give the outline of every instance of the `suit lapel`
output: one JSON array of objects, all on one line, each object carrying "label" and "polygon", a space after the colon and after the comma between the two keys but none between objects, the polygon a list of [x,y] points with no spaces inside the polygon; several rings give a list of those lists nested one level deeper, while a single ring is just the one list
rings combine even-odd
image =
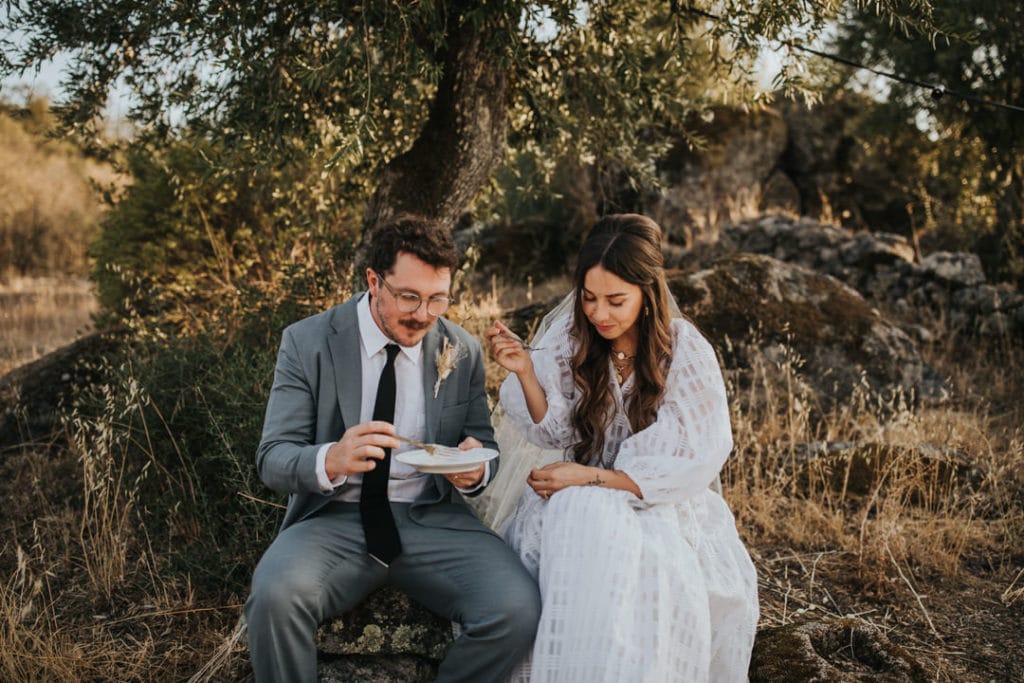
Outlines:
[{"label": "suit lapel", "polygon": [[361,297],[356,296],[337,308],[331,322],[333,333],[328,341],[335,381],[335,386],[342,419],[346,429],[360,422],[362,383],[362,369],[359,331],[356,304]]},{"label": "suit lapel", "polygon": [[440,391],[436,399],[434,395],[434,388],[437,376],[437,353],[443,337],[443,323],[440,319],[426,336],[423,342],[423,385],[425,405],[425,439],[427,443],[432,443],[436,438],[440,424]]}]

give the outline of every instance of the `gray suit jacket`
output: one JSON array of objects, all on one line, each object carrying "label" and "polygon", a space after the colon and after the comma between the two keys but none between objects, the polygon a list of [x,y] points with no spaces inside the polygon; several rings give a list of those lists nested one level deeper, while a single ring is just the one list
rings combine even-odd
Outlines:
[{"label": "gray suit jacket", "polygon": [[[347,428],[359,422],[361,406],[361,358],[356,305],[364,292],[331,309],[288,326],[283,333],[257,457],[257,469],[264,484],[277,492],[290,494],[281,530],[311,515],[332,499],[333,492],[324,494],[319,487],[315,471],[316,454],[321,444],[340,439]],[[496,448],[486,397],[483,357],[479,342],[461,327],[441,318],[423,340],[423,386],[426,410],[426,442],[453,445],[471,435],[490,448]],[[424,499],[413,504],[411,517],[421,524],[470,530],[482,530],[475,513],[443,476],[435,475]],[[433,394],[437,375],[436,357],[445,337],[469,350],[441,385],[436,399]],[[498,458],[491,461],[491,481],[497,473]]]}]

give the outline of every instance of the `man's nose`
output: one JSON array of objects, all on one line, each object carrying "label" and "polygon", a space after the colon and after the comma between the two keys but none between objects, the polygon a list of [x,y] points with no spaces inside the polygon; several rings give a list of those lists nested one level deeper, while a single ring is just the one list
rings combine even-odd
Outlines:
[{"label": "man's nose", "polygon": [[432,320],[435,316],[430,315],[427,310],[428,306],[428,301],[422,301],[421,304],[413,314],[414,318],[420,321],[428,321]]}]

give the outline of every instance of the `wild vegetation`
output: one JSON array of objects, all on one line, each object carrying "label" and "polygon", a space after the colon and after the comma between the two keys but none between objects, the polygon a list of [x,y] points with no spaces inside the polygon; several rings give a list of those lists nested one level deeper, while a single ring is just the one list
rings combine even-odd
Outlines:
[{"label": "wild vegetation", "polygon": [[0,375],[74,340],[91,327],[91,315],[98,311],[93,286],[87,279],[89,274],[88,244],[97,235],[104,206],[97,186],[110,186],[116,179],[110,166],[87,157],[77,145],[54,138],[57,122],[45,99],[32,98],[22,107],[0,106]]},{"label": "wild vegetation", "polygon": [[93,184],[110,187],[115,178],[110,166],[86,157],[78,146],[55,138],[57,120],[45,99],[32,98],[22,107],[0,106],[0,281],[13,277],[42,276],[73,278],[86,276],[89,272],[87,246],[98,230],[103,204]]},{"label": "wild vegetation", "polygon": [[[411,209],[444,219],[472,239],[478,226],[528,226],[544,256],[497,247],[468,247],[452,316],[477,334],[502,310],[561,291],[565,280],[523,282],[538,261],[550,272],[564,269],[578,232],[599,212],[637,208],[666,181],[659,168],[667,149],[701,143],[700,123],[723,103],[753,106],[760,97],[749,83],[751,60],[763,42],[796,37],[811,42],[840,13],[841,3],[729,2],[733,21],[715,23],[664,2],[363,3],[358,11],[309,0],[284,9],[257,4],[146,4],[124,0],[101,5],[14,3],[3,27],[27,32],[18,46],[1,41],[0,75],[28,68],[57,49],[74,47],[63,120],[95,152],[97,116],[110,84],[122,77],[134,93],[136,137],[106,152],[132,180],[101,217],[79,180],[87,163],[74,156],[12,176],[27,181],[12,198],[30,200],[0,236],[13,269],[93,273],[102,306],[100,322],[119,327],[117,351],[86,355],[73,387],[51,386],[58,422],[41,431],[25,413],[6,414],[0,446],[0,499],[4,508],[0,571],[0,680],[175,680],[190,677],[234,631],[254,563],[275,532],[280,501],[257,481],[252,463],[281,327],[347,297],[355,277],[354,250],[364,226],[393,211]],[[882,401],[863,391],[828,411],[811,410],[799,389],[805,361],[791,349],[728,377],[737,447],[722,480],[758,569],[765,627],[823,614],[853,616],[915,651],[937,681],[1013,679],[1024,595],[1024,418],[1024,354],[1013,340],[965,337],[936,319],[927,360],[949,380],[952,398],[942,406],[898,396]],[[939,141],[928,147],[909,110],[878,105],[855,124],[859,145],[850,172],[894,167],[910,227],[930,230],[944,248],[974,248],[986,234],[1011,245],[1017,228],[998,217],[1020,194],[1020,175],[993,156],[973,124],[980,111],[963,105],[954,123],[934,114]],[[914,50],[933,49],[913,31],[942,23],[928,3],[874,2],[885,21],[918,37]],[[989,273],[1018,278],[1020,252],[995,250]],[[29,142],[16,131],[10,149],[33,146],[42,160],[64,144]],[[941,467],[925,445],[958,453],[962,467]],[[813,451],[813,445],[841,441],[853,445],[837,455]],[[791,68],[779,85],[799,90],[808,84]],[[245,655],[229,648],[231,671],[244,677]],[[980,74],[1013,73],[978,58]],[[990,55],[1006,36],[982,32]],[[1021,135],[997,143],[1018,156]],[[858,462],[886,463],[863,474]],[[491,367],[492,392],[502,374]],[[53,309],[76,306],[54,298]]]},{"label": "wild vegetation", "polygon": [[[82,388],[67,407],[61,429],[48,441],[5,447],[2,484],[8,538],[1,557],[8,580],[0,587],[5,680],[179,680],[196,672],[235,627],[253,564],[276,530],[279,501],[256,481],[252,462],[281,325],[344,294],[339,290],[306,298],[293,281],[274,306],[255,307],[228,335],[138,341],[94,368],[95,383]],[[729,380],[737,448],[723,475],[725,492],[760,573],[763,626],[788,623],[814,615],[852,615],[886,632],[920,657],[936,680],[987,680],[1013,670],[1003,656],[973,650],[972,638],[1013,640],[1012,632],[989,633],[985,615],[1010,610],[1024,598],[1019,566],[1024,535],[1024,437],[1019,397],[1024,359],[1019,348],[996,341],[984,347],[951,336],[930,350],[932,362],[951,377],[955,399],[938,409],[898,400],[883,406],[864,395],[815,418],[799,392],[802,359],[790,355]],[[882,474],[865,478],[842,459],[813,461],[801,456],[800,445],[831,440],[860,441],[891,448]],[[501,308],[491,293],[466,288],[455,315],[478,332]],[[970,459],[961,472],[943,472],[922,444],[962,451]],[[244,672],[244,653],[235,651],[234,671]],[[507,299],[524,292],[497,291]]]}]

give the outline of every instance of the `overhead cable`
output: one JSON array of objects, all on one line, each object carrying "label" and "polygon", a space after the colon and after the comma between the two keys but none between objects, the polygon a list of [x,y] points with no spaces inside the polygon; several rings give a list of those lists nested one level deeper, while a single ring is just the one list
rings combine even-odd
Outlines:
[{"label": "overhead cable", "polygon": [[[945,96],[950,96],[978,104],[1024,113],[1024,107],[980,97],[973,94],[946,88],[944,84],[931,83],[894,73],[884,71],[835,54],[811,48],[791,40],[778,40],[782,45],[858,69],[865,70],[888,79],[927,89],[933,99],[938,100]],[[688,6],[679,7],[689,13],[698,15],[720,23],[724,21],[721,17],[700,9]]]}]

